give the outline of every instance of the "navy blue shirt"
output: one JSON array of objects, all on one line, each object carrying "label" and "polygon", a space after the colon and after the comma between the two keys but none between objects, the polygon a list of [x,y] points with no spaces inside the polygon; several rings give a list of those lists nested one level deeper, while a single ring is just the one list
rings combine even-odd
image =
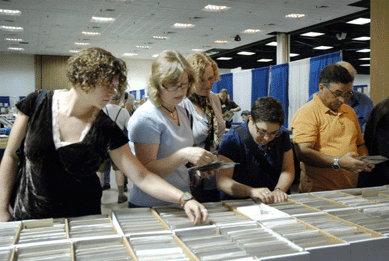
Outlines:
[{"label": "navy blue shirt", "polygon": [[[245,143],[234,129],[230,129],[223,137],[217,153],[226,157],[240,164],[236,165],[234,169],[233,180],[246,185],[257,188],[262,187],[267,187],[273,191],[275,184],[270,188],[265,173],[264,175],[264,170],[254,153],[251,152]],[[265,152],[261,145],[257,145],[261,151],[263,151],[268,162],[275,168],[278,175],[277,177],[272,177],[272,180],[278,180],[282,170],[284,155],[284,153],[292,149],[288,130],[281,126],[281,135],[268,143],[268,148]],[[221,200],[234,198],[221,191]],[[244,123],[242,123],[243,128],[250,134],[247,126],[248,120]]]}]

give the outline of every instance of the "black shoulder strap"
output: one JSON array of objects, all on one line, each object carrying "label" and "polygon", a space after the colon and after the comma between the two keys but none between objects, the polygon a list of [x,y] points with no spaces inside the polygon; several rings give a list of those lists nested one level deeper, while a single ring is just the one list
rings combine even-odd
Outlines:
[{"label": "black shoulder strap", "polygon": [[193,129],[193,116],[190,112],[189,114],[189,111],[185,108],[187,115],[190,120],[191,126],[192,131]]},{"label": "black shoulder strap", "polygon": [[277,174],[275,168],[272,166],[270,164],[265,157],[258,147],[258,146],[253,139],[251,135],[244,129],[242,125],[239,125],[239,126],[235,128],[235,130],[239,135],[245,143],[249,149],[257,158],[261,164],[267,171],[269,174],[273,173]]},{"label": "black shoulder strap", "polygon": [[37,98],[35,102],[34,109],[31,114],[32,115],[35,111],[39,105],[42,101],[44,97],[47,92],[46,90],[41,90],[41,92],[39,93]]},{"label": "black shoulder strap", "polygon": [[119,108],[121,109],[119,110],[114,121],[116,124],[117,119],[120,114],[120,113],[123,108]]}]

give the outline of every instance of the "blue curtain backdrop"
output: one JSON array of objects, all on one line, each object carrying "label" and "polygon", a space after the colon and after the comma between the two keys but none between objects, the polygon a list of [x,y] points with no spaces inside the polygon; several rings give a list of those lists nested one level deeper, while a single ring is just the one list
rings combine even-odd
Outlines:
[{"label": "blue curtain backdrop", "polygon": [[217,93],[219,93],[221,89],[226,88],[230,96],[230,99],[233,99],[233,74],[231,73],[226,73],[228,74],[224,74],[220,75],[220,81],[216,82],[215,83],[212,89],[212,92]]},{"label": "blue curtain backdrop", "polygon": [[264,67],[262,68],[253,69],[252,72],[252,80],[251,101],[251,106],[252,106],[256,99],[262,97],[266,96],[268,95],[269,79],[269,67]]},{"label": "blue curtain backdrop", "polygon": [[310,60],[310,66],[309,87],[309,96],[310,96],[318,91],[318,87],[320,71],[327,65],[333,63],[341,61],[340,52],[334,52],[336,53],[332,53],[324,55],[313,57]]},{"label": "blue curtain backdrop", "polygon": [[129,91],[130,94],[134,95],[135,99],[137,99],[137,97],[136,90],[132,90],[134,91]]},{"label": "blue curtain backdrop", "polygon": [[273,97],[277,99],[282,103],[285,115],[285,120],[284,127],[287,128],[288,122],[288,111],[289,103],[288,99],[289,73],[289,65],[288,63],[284,63],[279,65],[271,66],[271,82],[269,96]]},{"label": "blue curtain backdrop", "polygon": [[144,99],[143,98],[145,95],[145,89],[141,89],[140,92],[140,99]]}]

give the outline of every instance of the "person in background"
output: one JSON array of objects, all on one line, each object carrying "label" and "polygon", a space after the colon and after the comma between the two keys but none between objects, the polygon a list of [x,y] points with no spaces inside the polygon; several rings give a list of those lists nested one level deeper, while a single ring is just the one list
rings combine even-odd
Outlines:
[{"label": "person in background", "polygon": [[128,97],[125,104],[124,105],[128,112],[129,112],[130,116],[134,113],[135,109],[134,105],[135,101],[135,96],[132,94],[128,94]]},{"label": "person in background", "polygon": [[219,159],[228,162],[240,163],[233,168],[219,170],[217,177],[217,185],[221,193],[221,200],[240,198],[251,198],[255,200],[259,200],[265,203],[277,203],[286,201],[288,197],[287,192],[292,184],[294,179],[295,172],[294,171],[293,152],[288,130],[282,127],[285,117],[282,105],[277,99],[270,97],[257,98],[251,109],[251,114],[247,120],[236,128],[231,129],[223,137],[219,150]]},{"label": "person in background", "polygon": [[[222,108],[223,117],[224,117],[228,116],[226,114],[230,112],[234,113],[240,111],[241,109],[234,101],[229,99],[228,97],[228,93],[227,89],[222,89],[220,92],[220,100]],[[232,124],[232,117],[230,120],[226,120],[226,127],[227,129],[231,128]]]},{"label": "person in background", "polygon": [[[120,95],[115,95],[117,96],[112,97],[110,103],[105,106],[103,110],[119,127],[127,136],[126,127],[128,122],[130,118],[130,115],[127,110],[119,106],[120,99]],[[115,173],[116,181],[118,188],[118,203],[122,203],[127,201],[127,197],[124,193],[124,175],[122,171],[114,164],[109,157],[102,165],[98,171],[97,174],[103,186],[103,190],[107,183],[103,184],[103,173],[109,172],[108,173],[109,176],[111,165]]]},{"label": "person in background", "polygon": [[249,117],[251,114],[249,110],[245,110],[243,111],[242,111],[241,115],[243,123],[244,122],[246,122],[249,118]]},{"label": "person in background", "polygon": [[[369,155],[380,155],[389,158],[389,97],[387,97],[376,105],[371,112],[368,118],[365,129],[364,136]],[[376,165],[376,167],[369,173],[360,173],[358,183],[358,187],[365,187],[380,186],[389,184],[389,160],[384,162]]]},{"label": "person in background", "polygon": [[[365,94],[357,91],[353,91],[351,96],[348,98],[344,100],[344,103],[353,108],[356,113],[361,130],[364,132],[365,125],[367,121],[367,119],[370,113],[374,106],[372,100]],[[357,74],[357,71],[350,63],[343,61],[335,63],[339,65],[340,65],[347,69],[352,77],[355,78]],[[311,95],[308,100],[308,102],[312,100],[313,99],[313,95]]]},{"label": "person in background", "polygon": [[[222,116],[222,111],[220,101],[217,95],[211,92],[214,82],[220,79],[217,64],[207,55],[199,53],[195,53],[187,57],[189,63],[195,71],[195,75],[197,82],[194,86],[194,93],[190,95],[182,101],[180,105],[187,109],[193,117],[193,125],[192,129],[194,138],[194,146],[204,148],[212,153],[217,153],[217,149],[225,132],[225,123]],[[216,187],[216,177],[213,175],[206,179],[201,179],[196,175],[191,175],[192,192],[200,202],[205,202],[220,201],[219,192]]]},{"label": "person in background", "polygon": [[[102,190],[96,172],[108,153],[116,165],[141,189],[162,200],[182,204],[189,218],[196,224],[206,221],[208,214],[204,211],[205,207],[194,200],[186,197],[184,193],[145,168],[133,155],[128,145],[128,139],[121,130],[102,110],[114,95],[123,93],[126,85],[126,71],[119,60],[109,52],[99,48],[87,48],[68,60],[67,77],[71,85],[70,90],[55,90],[47,92],[39,102],[35,101],[40,97],[40,90],[31,94],[17,104],[19,112],[12,129],[6,150],[0,166],[0,221],[70,217],[100,214]],[[16,152],[24,139],[24,156],[20,160]],[[13,218],[9,211],[9,206],[12,201],[12,207]]]},{"label": "person in background", "polygon": [[319,93],[314,95],[313,100],[307,103],[299,109],[292,119],[291,127],[293,132],[293,141],[298,158],[303,163],[301,172],[300,183],[300,191],[305,192],[355,188],[358,180],[358,173],[364,171],[370,172],[374,168],[373,164],[367,163],[356,159],[360,156],[367,156],[368,152],[362,134],[355,111],[350,107],[344,104],[352,95],[353,79],[354,79],[346,68],[338,64],[330,64],[323,68],[319,77]]},{"label": "person in background", "polygon": [[[186,166],[188,162],[198,166],[204,166],[217,159],[213,154],[202,148],[193,146],[193,137],[190,116],[186,109],[178,104],[191,92],[196,80],[194,72],[187,60],[178,52],[174,50],[167,50],[159,54],[152,63],[150,81],[147,91],[149,99],[135,111],[128,124],[128,134],[130,141],[130,145],[136,156],[147,169],[156,173],[178,189],[184,191],[189,198],[191,198],[189,173]],[[130,190],[129,207],[146,207],[166,205],[169,203],[146,194],[135,185]],[[200,173],[200,175],[207,175],[207,173]]]}]

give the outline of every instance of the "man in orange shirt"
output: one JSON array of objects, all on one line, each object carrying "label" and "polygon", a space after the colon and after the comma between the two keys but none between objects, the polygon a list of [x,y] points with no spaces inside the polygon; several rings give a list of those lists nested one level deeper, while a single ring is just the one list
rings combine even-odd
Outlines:
[{"label": "man in orange shirt", "polygon": [[365,144],[355,111],[351,107],[344,104],[352,95],[353,79],[348,70],[342,66],[337,64],[330,64],[321,71],[319,78],[319,93],[314,95],[314,99],[301,107],[294,116],[291,125],[293,133],[293,140],[298,158],[303,163],[301,172],[300,183],[300,191],[305,192],[331,190],[337,189],[356,188],[358,179],[358,173],[364,171],[370,172],[374,168],[373,164],[363,162],[357,159],[360,156],[367,156],[368,152]]}]

